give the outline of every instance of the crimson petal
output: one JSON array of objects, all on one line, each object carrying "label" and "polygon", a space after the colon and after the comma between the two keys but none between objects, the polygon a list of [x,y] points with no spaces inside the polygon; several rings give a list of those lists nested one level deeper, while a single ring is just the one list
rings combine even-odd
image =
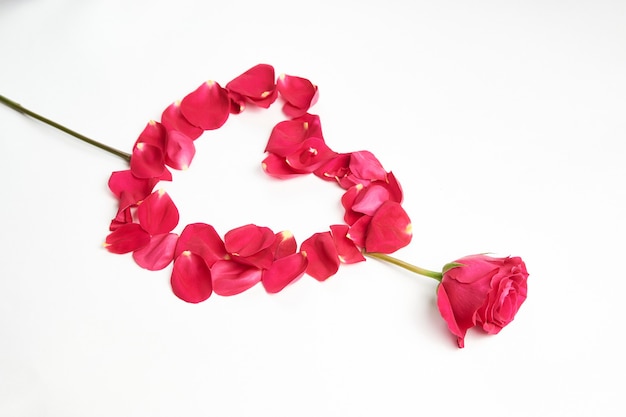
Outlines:
[{"label": "crimson petal", "polygon": [[276,178],[283,179],[287,179],[307,173],[305,171],[297,170],[293,168],[287,164],[286,158],[275,155],[277,154],[270,153],[262,162],[262,167],[265,172],[269,175]]},{"label": "crimson petal", "polygon": [[150,194],[158,181],[156,178],[139,178],[134,176],[130,170],[112,172],[108,182],[109,188],[118,199],[122,199],[122,194],[126,194],[125,200],[135,203],[142,200]]},{"label": "crimson petal", "polygon": [[161,118],[161,122],[167,131],[179,131],[191,139],[194,140],[201,136],[203,132],[202,128],[192,125],[182,114],[180,107],[180,102],[175,102],[166,108],[162,114]]},{"label": "crimson petal", "polygon": [[276,124],[272,130],[265,151],[273,153],[284,157],[296,151],[304,140],[311,137],[316,137],[323,139],[320,120],[318,115],[305,114],[301,117],[291,120],[283,121]]},{"label": "crimson petal", "polygon": [[149,243],[144,247],[133,252],[133,257],[136,263],[142,268],[154,271],[163,269],[173,261],[174,257],[174,251],[177,241],[178,235],[173,233],[165,233],[167,234],[156,235],[151,237]]},{"label": "crimson petal", "polygon": [[409,244],[412,238],[412,228],[410,219],[400,204],[393,201],[386,201],[373,216],[367,232],[365,247],[368,252],[392,253],[401,248]]},{"label": "crimson petal", "polygon": [[351,153],[349,168],[352,174],[360,179],[375,181],[373,180],[387,181],[387,174],[378,159],[369,151],[359,151]]},{"label": "crimson petal", "polygon": [[302,277],[306,270],[308,263],[307,257],[304,253],[299,252],[280,258],[273,263],[270,268],[264,271],[262,277],[262,283],[265,289],[269,293],[276,293],[280,291],[290,284]]},{"label": "crimson petal", "polygon": [[321,138],[312,137],[304,140],[295,152],[287,156],[286,160],[288,165],[295,169],[310,173],[317,169],[323,164],[337,155],[334,151],[331,150]]},{"label": "crimson petal", "polygon": [[216,294],[224,296],[229,296],[238,294],[256,285],[262,279],[262,270],[258,268],[252,267],[228,260],[219,260],[212,266],[211,271],[213,282],[213,289]]},{"label": "crimson petal", "polygon": [[263,108],[268,108],[275,100],[277,96],[275,81],[275,72],[272,66],[265,64],[258,64],[226,84],[225,88],[231,92],[234,92],[246,98],[251,102]]},{"label": "crimson petal", "polygon": [[300,77],[283,74],[278,78],[277,85],[278,91],[286,102],[283,108],[283,112],[290,117],[298,117],[306,113],[310,106],[314,104],[317,99],[318,88],[307,79]]},{"label": "crimson petal", "polygon": [[189,166],[195,154],[195,146],[193,140],[181,132],[175,131],[169,131],[167,137],[167,142],[165,158],[165,163],[175,169],[182,170],[186,170]]},{"label": "crimson petal", "polygon": [[216,261],[226,259],[227,253],[223,242],[213,226],[202,223],[196,223],[192,224],[188,224],[183,230],[178,240],[175,252],[175,258],[185,251],[189,251],[202,257],[210,268]]},{"label": "crimson petal", "polygon": [[188,251],[185,251],[175,258],[171,279],[172,290],[176,296],[185,301],[191,303],[198,303],[209,298],[212,292],[212,279],[210,270],[202,258]]},{"label": "crimson petal", "polygon": [[139,142],[134,146],[130,161],[130,169],[134,176],[141,178],[156,178],[161,176],[164,172],[165,168],[163,151],[160,147],[147,143]]},{"label": "crimson petal", "polygon": [[384,186],[373,184],[364,189],[357,195],[355,200],[351,207],[352,210],[356,212],[368,215],[373,216],[382,204],[390,199],[390,193]]},{"label": "crimson petal", "polygon": [[139,224],[133,223],[128,223],[118,227],[111,233],[107,237],[103,246],[111,253],[122,254],[134,251],[143,247],[149,243],[150,239],[149,235]]},{"label": "crimson petal", "polygon": [[301,248],[301,252],[305,252],[308,259],[308,264],[306,269],[306,273],[319,281],[323,281],[335,274],[338,270],[340,263],[337,250],[330,232],[323,232],[321,233],[316,233],[302,243]]},{"label": "crimson petal", "polygon": [[340,262],[350,264],[365,261],[365,258],[361,252],[357,247],[354,241],[348,238],[349,226],[345,225],[331,225],[330,227],[333,240],[337,249]]},{"label": "crimson petal", "polygon": [[208,81],[200,86],[194,91],[186,96],[181,102],[180,108],[183,115],[192,125],[199,127],[205,130],[211,130],[219,128],[225,123],[229,116],[230,112],[230,99],[227,91],[216,82],[212,81]]},{"label": "crimson petal", "polygon": [[274,255],[274,259],[279,259],[296,253],[297,249],[297,244],[294,236],[291,232],[287,231],[283,231],[275,234],[275,240],[272,246],[272,252]]},{"label": "crimson petal", "polygon": [[174,203],[169,195],[162,189],[151,193],[138,207],[137,214],[140,225],[151,235],[155,235],[168,233],[174,229],[178,223],[179,219],[179,213]]}]

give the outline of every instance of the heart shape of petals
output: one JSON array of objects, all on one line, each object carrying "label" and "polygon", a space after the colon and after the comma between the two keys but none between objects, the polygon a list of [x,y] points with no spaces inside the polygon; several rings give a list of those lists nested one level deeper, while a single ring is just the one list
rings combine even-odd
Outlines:
[{"label": "heart shape of petals", "polygon": [[[108,185],[119,204],[104,245],[110,252],[120,254],[131,253],[137,265],[149,270],[161,270],[172,264],[171,289],[176,296],[189,303],[200,303],[215,293],[221,296],[231,296],[244,292],[261,282],[266,292],[277,293],[306,275],[322,282],[338,272],[340,265],[365,261],[363,251],[389,253],[408,245],[412,236],[410,219],[402,207],[402,188],[393,173],[384,169],[379,160],[369,151],[337,152],[329,146],[323,134],[319,116],[308,113],[318,97],[318,87],[306,78],[283,74],[276,79],[273,66],[258,63],[223,86],[214,81],[205,82],[181,100],[170,103],[161,114],[161,120],[148,122],[133,146],[129,170],[112,172]],[[279,98],[283,104],[283,112],[290,118],[276,124],[269,134],[262,166],[266,174],[282,179],[311,174],[344,190],[341,200],[345,224],[330,225],[329,230],[314,233],[299,245],[293,234],[287,231],[276,232],[265,226],[249,223],[220,234],[212,224],[191,223],[176,231],[180,217],[177,206],[162,187],[155,190],[161,181],[172,181],[171,169],[186,170],[192,162],[196,151],[195,143],[204,131],[218,129],[233,115],[240,113],[249,107],[267,108]]]}]

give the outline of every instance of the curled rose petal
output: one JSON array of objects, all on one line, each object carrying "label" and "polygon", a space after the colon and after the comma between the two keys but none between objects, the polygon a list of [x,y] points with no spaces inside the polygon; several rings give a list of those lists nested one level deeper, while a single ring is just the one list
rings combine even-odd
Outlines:
[{"label": "curled rose petal", "polygon": [[348,233],[347,237],[354,242],[357,247],[365,248],[366,244],[365,244],[367,236],[368,231],[372,220],[372,216],[364,215],[351,225]]},{"label": "curled rose petal", "polygon": [[148,244],[150,240],[150,236],[139,224],[129,223],[118,227],[111,233],[107,237],[103,246],[111,253],[122,254],[137,250]]},{"label": "curled rose petal", "polygon": [[167,142],[165,158],[165,163],[172,168],[180,170],[186,170],[190,165],[195,153],[195,146],[192,139],[180,132],[176,131],[169,131],[167,137]]},{"label": "curled rose petal", "polygon": [[330,228],[332,237],[338,252],[339,259],[341,263],[350,264],[365,261],[365,258],[362,253],[358,248],[353,240],[348,237],[349,226],[345,225],[331,225]]},{"label": "curled rose petal", "polygon": [[213,226],[202,223],[196,223],[185,226],[178,240],[175,251],[175,258],[185,251],[189,251],[201,257],[207,264],[210,268],[216,261],[226,259],[228,256],[223,242]]},{"label": "curled rose petal", "polygon": [[262,279],[262,270],[254,267],[245,265],[229,260],[219,260],[211,267],[211,272],[213,280],[213,289],[216,294],[223,296],[229,296],[238,294],[252,287]]},{"label": "curled rose petal", "polygon": [[401,248],[409,244],[412,238],[412,228],[410,219],[400,204],[392,201],[386,201],[373,216],[368,229],[365,245],[367,252],[392,253]]},{"label": "curled rose petal", "polygon": [[283,112],[288,116],[293,118],[301,116],[307,112],[310,106],[314,104],[318,96],[318,88],[307,79],[300,77],[283,74],[278,77],[277,86],[278,91],[285,101],[283,108]]},{"label": "curled rose petal", "polygon": [[140,225],[151,235],[155,235],[168,233],[174,229],[178,223],[179,219],[179,212],[169,195],[162,189],[151,193],[138,207],[137,214]]},{"label": "curled rose petal", "polygon": [[231,103],[227,91],[216,82],[212,81],[208,81],[200,86],[193,92],[187,95],[181,102],[180,108],[183,115],[192,125],[199,127],[205,130],[211,130],[219,128],[225,123],[229,116]]},{"label": "curled rose petal", "polygon": [[267,108],[277,99],[277,92],[275,82],[275,72],[272,66],[265,64],[258,64],[245,72],[226,84],[225,88],[230,92],[233,92],[245,98],[250,102],[260,107]]},{"label": "curled rose petal", "polygon": [[202,128],[192,125],[182,114],[180,107],[180,102],[175,102],[166,108],[161,117],[161,122],[167,131],[176,131],[180,132],[193,140],[194,140],[201,136],[203,132]]},{"label": "curled rose petal", "polygon": [[330,232],[316,233],[302,243],[301,248],[301,252],[305,252],[308,259],[308,264],[306,269],[306,273],[319,281],[323,281],[335,274],[338,270],[340,263],[338,253]]},{"label": "curled rose petal", "polygon": [[171,279],[171,286],[173,291],[176,296],[185,301],[191,303],[198,303],[209,298],[212,293],[212,279],[210,270],[202,258],[188,251],[185,251],[175,258]]},{"label": "curled rose petal", "polygon": [[178,235],[173,233],[165,233],[167,234],[156,235],[151,237],[147,245],[133,252],[133,258],[138,265],[145,269],[154,271],[163,269],[173,261],[174,257],[174,251],[177,241]]},{"label": "curled rose petal", "polygon": [[309,173],[314,171],[327,161],[334,157],[337,154],[329,148],[321,138],[312,137],[304,140],[296,150],[291,154],[287,156],[286,161],[289,166],[297,170],[304,171]]},{"label": "curled rose petal", "polygon": [[308,264],[307,256],[303,253],[299,252],[281,258],[275,261],[268,270],[263,271],[262,279],[262,283],[265,289],[269,293],[276,293],[280,291],[303,276]]}]

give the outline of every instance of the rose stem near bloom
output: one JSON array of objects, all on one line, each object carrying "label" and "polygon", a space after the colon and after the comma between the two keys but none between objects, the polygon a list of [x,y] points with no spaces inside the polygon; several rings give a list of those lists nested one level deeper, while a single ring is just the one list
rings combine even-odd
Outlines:
[{"label": "rose stem near bloom", "polygon": [[5,97],[0,94],[0,102],[20,113],[27,115],[45,123],[81,140],[82,141],[106,151],[123,159],[128,163],[130,160],[130,154],[124,152],[109,146],[87,137],[64,126],[36,113]]}]

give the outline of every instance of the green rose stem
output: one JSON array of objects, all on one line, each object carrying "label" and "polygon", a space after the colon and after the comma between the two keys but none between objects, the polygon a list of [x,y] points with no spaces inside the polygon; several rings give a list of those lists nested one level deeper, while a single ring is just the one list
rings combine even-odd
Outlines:
[{"label": "green rose stem", "polygon": [[84,142],[104,150],[123,159],[127,162],[130,162],[131,155],[129,154],[89,138],[68,128],[42,116],[1,95],[0,96],[0,102],[20,113],[27,115],[58,129],[79,139]]},{"label": "green rose stem", "polygon": [[387,254],[371,252],[363,252],[363,255],[390,263],[408,270],[417,274],[432,278],[440,282],[442,281],[443,275],[442,273],[421,268],[388,255]]}]

